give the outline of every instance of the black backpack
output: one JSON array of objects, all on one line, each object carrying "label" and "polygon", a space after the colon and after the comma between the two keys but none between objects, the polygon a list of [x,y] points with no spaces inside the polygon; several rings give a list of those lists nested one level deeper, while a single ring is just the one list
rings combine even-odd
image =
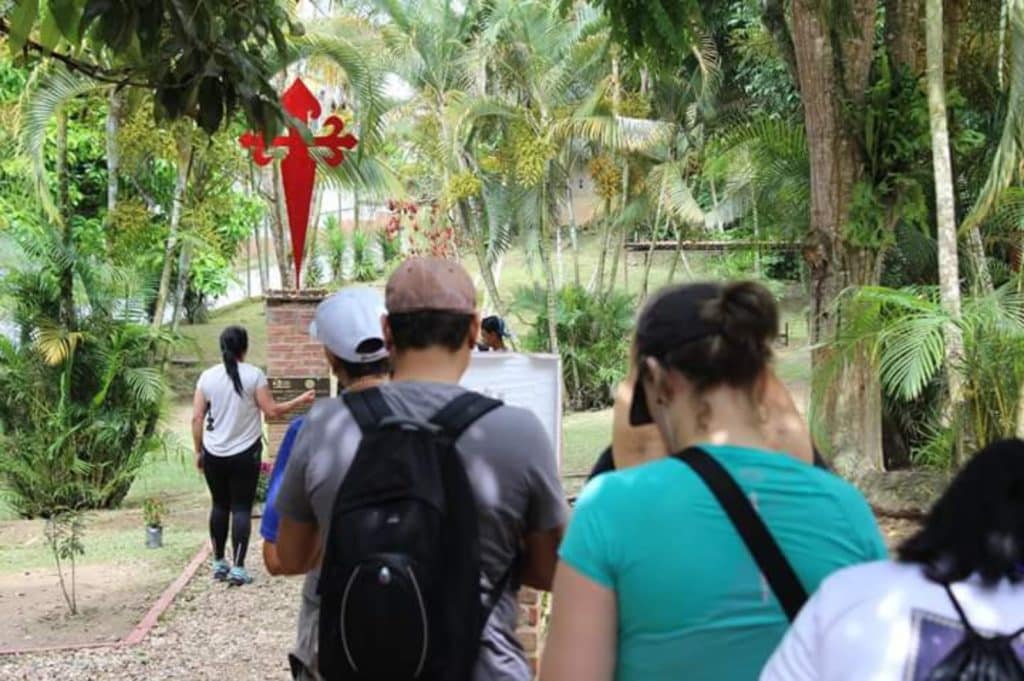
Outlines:
[{"label": "black backpack", "polygon": [[503,403],[469,391],[459,396],[427,422],[396,416],[376,388],[344,395],[344,401],[362,430],[361,444],[337,494],[328,531],[320,579],[319,670],[326,681],[468,681],[479,653],[482,630],[493,606],[507,585],[508,574],[495,586],[485,607],[482,597],[479,522],[474,494],[454,443],[470,425]]},{"label": "black backpack", "polygon": [[1024,634],[1024,627],[1013,634],[988,637],[978,632],[969,622],[963,609],[953,593],[949,585],[945,583],[944,587],[953,604],[965,631],[963,639],[932,669],[927,677],[927,681],[1024,681],[1024,666],[1013,647],[1013,641]]}]

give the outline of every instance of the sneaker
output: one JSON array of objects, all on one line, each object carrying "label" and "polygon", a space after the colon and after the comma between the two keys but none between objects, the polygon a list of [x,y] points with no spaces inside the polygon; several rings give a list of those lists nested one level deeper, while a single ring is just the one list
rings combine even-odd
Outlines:
[{"label": "sneaker", "polygon": [[245,568],[236,566],[230,570],[227,580],[230,586],[239,586],[252,583],[253,579],[251,575],[247,572]]},{"label": "sneaker", "polygon": [[222,560],[214,560],[212,564],[213,575],[213,579],[217,581],[225,581],[228,577],[231,570],[230,566],[226,560],[220,559]]}]

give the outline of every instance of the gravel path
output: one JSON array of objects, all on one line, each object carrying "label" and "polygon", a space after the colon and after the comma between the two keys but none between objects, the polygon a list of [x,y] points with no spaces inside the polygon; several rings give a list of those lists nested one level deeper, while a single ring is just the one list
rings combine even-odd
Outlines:
[{"label": "gravel path", "polygon": [[97,680],[222,679],[243,680],[290,679],[286,656],[293,642],[295,622],[302,582],[301,578],[272,578],[267,575],[260,560],[261,546],[258,542],[250,550],[250,570],[255,578],[254,583],[240,588],[231,588],[211,580],[208,567],[201,568],[142,643],[133,648],[106,648],[0,657],[0,680]]}]

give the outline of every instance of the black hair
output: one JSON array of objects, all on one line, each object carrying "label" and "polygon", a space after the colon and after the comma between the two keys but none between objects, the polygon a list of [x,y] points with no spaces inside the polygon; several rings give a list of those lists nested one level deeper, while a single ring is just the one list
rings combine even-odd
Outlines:
[{"label": "black hair", "polygon": [[365,363],[353,363],[338,358],[339,365],[349,379],[353,380],[371,376],[385,376],[390,374],[391,370],[390,359],[384,358],[373,362]]},{"label": "black hair", "polygon": [[921,564],[929,578],[941,583],[957,582],[977,573],[986,585],[993,585],[1005,577],[1015,584],[1024,579],[1024,457],[1024,443],[1020,440],[1005,440],[988,445],[974,456],[952,482],[930,511],[922,529],[900,546],[898,553],[901,562]]},{"label": "black hair", "polygon": [[407,350],[420,350],[439,346],[453,352],[468,346],[468,338],[474,315],[470,314],[439,311],[420,311],[416,312],[389,314],[388,320],[395,349],[399,352]]},{"label": "black hair", "polygon": [[248,337],[246,329],[240,326],[229,326],[221,333],[219,342],[223,362],[227,372],[232,381],[235,391],[239,396],[243,396],[243,387],[238,369],[238,360],[248,351]]},{"label": "black hair", "polygon": [[699,302],[699,318],[708,328],[708,333],[670,348],[661,359],[694,381],[700,391],[723,383],[735,387],[750,387],[772,359],[772,344],[778,333],[778,311],[774,298],[766,288],[754,282],[736,282],[714,287],[712,295]]},{"label": "black hair", "polygon": [[488,332],[493,333],[501,334],[502,330],[502,321],[500,317],[492,315],[483,319],[481,323],[481,329]]}]

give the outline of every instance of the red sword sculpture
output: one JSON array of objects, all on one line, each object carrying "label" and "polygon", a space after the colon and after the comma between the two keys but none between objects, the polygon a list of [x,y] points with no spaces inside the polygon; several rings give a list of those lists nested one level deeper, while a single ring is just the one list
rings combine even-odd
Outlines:
[{"label": "red sword sculpture", "polygon": [[[284,148],[288,150],[280,165],[295,265],[296,289],[300,288],[300,276],[314,187],[316,171],[316,161],[310,153],[310,147],[327,149],[330,153],[321,159],[332,167],[340,164],[344,158],[344,149],[351,150],[357,145],[357,139],[351,134],[342,134],[345,126],[344,122],[338,115],[331,115],[324,122],[323,127],[329,133],[313,137],[311,146],[307,144],[297,126],[289,125],[287,134],[275,137],[270,146]],[[294,119],[306,125],[321,115],[321,104],[300,78],[296,80],[281,97],[282,108]],[[254,162],[262,167],[267,165],[274,159],[267,153],[263,136],[251,131],[243,134],[239,139],[241,146],[251,151]]]}]

